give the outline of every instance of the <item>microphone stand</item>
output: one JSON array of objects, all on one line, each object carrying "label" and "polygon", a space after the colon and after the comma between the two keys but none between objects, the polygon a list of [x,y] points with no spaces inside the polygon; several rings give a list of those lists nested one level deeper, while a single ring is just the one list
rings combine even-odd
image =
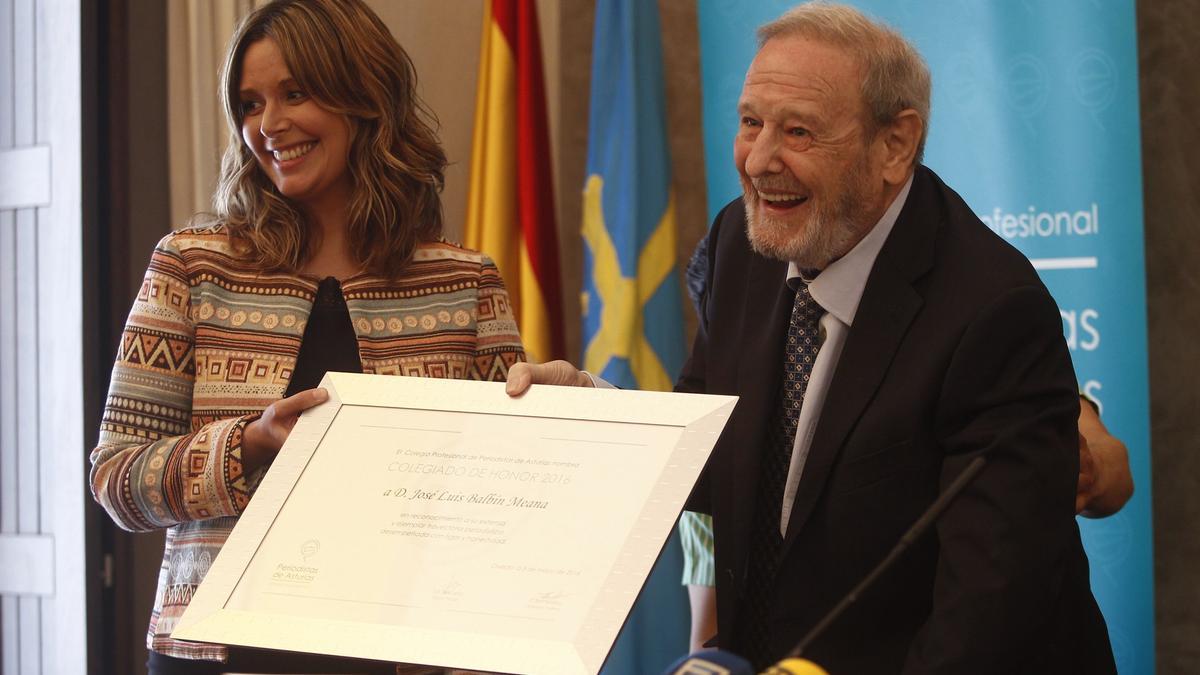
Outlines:
[{"label": "microphone stand", "polygon": [[817,624],[808,632],[786,658],[800,658],[805,649],[819,636],[847,609],[856,602],[859,596],[867,589],[935,522],[958,495],[974,478],[984,466],[986,462],[985,456],[980,455],[970,462],[951,484],[909,529],[884,559]]}]

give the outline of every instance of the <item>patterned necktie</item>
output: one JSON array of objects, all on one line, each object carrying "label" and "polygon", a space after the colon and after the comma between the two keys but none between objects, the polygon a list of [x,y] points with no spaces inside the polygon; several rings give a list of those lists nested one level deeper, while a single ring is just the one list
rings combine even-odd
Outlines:
[{"label": "patterned necktie", "polygon": [[757,505],[748,563],[748,575],[740,641],[757,670],[763,668],[780,655],[770,653],[768,613],[771,607],[773,581],[779,564],[782,545],[780,528],[783,493],[792,455],[801,407],[817,353],[820,347],[819,322],[823,310],[812,297],[807,284],[802,283],[796,293],[784,349],[784,373],[778,398],[779,404],[770,424],[762,452]]}]

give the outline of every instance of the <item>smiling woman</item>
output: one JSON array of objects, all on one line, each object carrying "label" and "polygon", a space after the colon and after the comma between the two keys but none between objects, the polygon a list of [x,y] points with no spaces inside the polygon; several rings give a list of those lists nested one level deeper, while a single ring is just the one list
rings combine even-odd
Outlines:
[{"label": "smiling woman", "polygon": [[[435,119],[416,94],[416,74],[410,59],[380,20],[363,2],[280,2],[269,4],[249,16],[236,30],[222,68],[222,104],[232,134],[225,151],[215,203],[218,217],[250,245],[252,258],[270,268],[361,266],[391,277],[410,259],[415,242],[440,236],[443,222],[439,193],[444,185],[445,156],[434,129]],[[303,151],[302,143],[317,141],[321,162],[277,157],[274,151]]]},{"label": "smiling woman", "polygon": [[282,195],[302,205],[312,220],[322,228],[335,230],[344,228],[344,207],[353,191],[347,165],[352,131],[349,118],[322,107],[307,94],[291,75],[277,43],[272,38],[264,38],[248,46],[243,59],[240,92],[242,123],[242,138],[261,168]]},{"label": "smiling woman", "polygon": [[429,114],[416,96],[416,76],[410,59],[379,19],[359,0],[277,0],[254,11],[238,26],[223,63],[220,92],[230,134],[212,213],[160,241],[123,331],[90,475],[92,494],[120,527],[130,530],[166,529],[166,544],[147,641],[150,673],[289,672],[394,673],[395,666],[180,642],[170,634],[301,412],[327,399],[316,387],[327,370],[502,381],[524,354],[500,275],[490,258],[441,241],[444,155]]}]

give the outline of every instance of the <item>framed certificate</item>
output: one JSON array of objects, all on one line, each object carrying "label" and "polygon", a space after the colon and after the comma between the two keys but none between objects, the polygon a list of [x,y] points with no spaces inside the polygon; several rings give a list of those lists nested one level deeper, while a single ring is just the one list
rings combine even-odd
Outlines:
[{"label": "framed certificate", "polygon": [[541,386],[514,400],[506,395],[502,383],[330,373],[322,383],[331,399],[301,417],[172,635],[179,639],[510,673],[596,673],[601,667],[737,400],[733,397]]}]

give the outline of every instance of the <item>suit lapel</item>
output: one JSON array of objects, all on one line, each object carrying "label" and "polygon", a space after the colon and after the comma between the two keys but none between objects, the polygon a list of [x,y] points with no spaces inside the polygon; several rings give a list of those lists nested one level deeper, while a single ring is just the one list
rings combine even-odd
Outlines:
[{"label": "suit lapel", "polygon": [[755,255],[751,257],[741,315],[741,338],[735,348],[742,350],[738,358],[737,393],[741,398],[735,412],[737,422],[724,432],[732,441],[732,480],[725,483],[733,488],[729,496],[734,526],[725,531],[736,539],[731,550],[740,552],[735,561],[744,568],[744,555],[749,551],[749,539],[756,507],[762,448],[765,431],[777,402],[781,373],[782,345],[795,294],[785,284],[787,264]]},{"label": "suit lapel", "polygon": [[813,438],[793,506],[785,541],[785,547],[791,544],[811,512],[823,488],[831,467],[853,427],[872,398],[888,369],[894,355],[922,303],[919,296],[901,279],[888,279],[870,304],[883,305],[883,311],[863,311],[873,309],[866,302],[862,304],[846,342],[830,387],[826,394],[826,401]]},{"label": "suit lapel", "polygon": [[928,171],[919,166],[908,200],[872,269],[823,406],[793,505],[784,543],[785,552],[795,540],[823,491],[831,469],[846,440],[882,382],[905,335],[924,302],[911,283],[932,266],[934,240],[941,218],[936,192]]}]

